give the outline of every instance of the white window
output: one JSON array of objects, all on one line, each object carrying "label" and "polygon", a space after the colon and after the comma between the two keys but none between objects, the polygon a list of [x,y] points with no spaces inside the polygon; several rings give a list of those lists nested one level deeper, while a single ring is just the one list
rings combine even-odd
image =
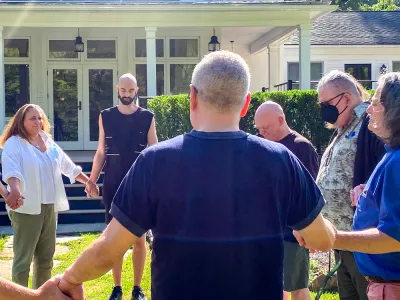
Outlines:
[{"label": "white window", "polygon": [[51,60],[79,60],[79,53],[75,51],[75,40],[49,40],[48,43],[48,58]]},{"label": "white window", "polygon": [[[199,38],[156,38],[156,77],[157,95],[166,94],[175,94],[188,93],[193,70],[199,59]],[[146,52],[146,39],[135,39],[134,43],[135,55],[135,75],[138,81],[139,91],[139,96],[147,96],[147,75]]]},{"label": "white window", "polygon": [[5,114],[6,118],[10,118],[14,116],[18,109],[25,104],[30,103],[30,40],[25,38],[17,39],[6,39],[4,41],[4,56],[5,64],[4,68],[5,74]]},{"label": "white window", "polygon": [[393,72],[400,72],[400,61],[396,62],[393,62]]},{"label": "white window", "polygon": [[[299,72],[300,71],[298,62],[292,62],[288,63],[287,76],[288,80],[292,80],[294,82],[292,88],[295,89],[299,89],[299,81],[300,77]],[[310,68],[311,66],[311,88],[314,89],[316,88],[318,81],[322,78],[323,72],[323,63],[321,62],[312,62]]]},{"label": "white window", "polygon": [[86,51],[87,59],[117,59],[116,40],[87,40],[87,44]]}]

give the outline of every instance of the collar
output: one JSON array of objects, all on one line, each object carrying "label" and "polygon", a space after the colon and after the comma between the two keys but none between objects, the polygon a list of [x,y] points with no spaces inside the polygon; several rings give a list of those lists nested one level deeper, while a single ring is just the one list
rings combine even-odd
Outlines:
[{"label": "collar", "polygon": [[355,114],[357,118],[361,118],[362,116],[365,112],[369,106],[370,104],[366,102],[362,102],[362,103],[358,105],[358,106],[354,108],[354,114]]}]

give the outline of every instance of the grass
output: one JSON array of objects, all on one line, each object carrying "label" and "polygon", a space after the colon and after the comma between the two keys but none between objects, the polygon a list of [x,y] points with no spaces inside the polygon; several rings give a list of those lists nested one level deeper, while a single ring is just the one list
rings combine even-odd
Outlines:
[{"label": "grass", "polygon": [[8,235],[0,235],[0,253],[4,248],[4,246],[7,241],[9,237]]},{"label": "grass", "polygon": [[[61,244],[62,245],[68,246],[69,250],[66,254],[57,255],[53,258],[61,263],[52,270],[53,275],[62,274],[76,259],[100,234],[82,234],[80,239]],[[113,287],[113,280],[112,275],[109,273],[97,279],[84,283],[85,293],[85,299],[98,300],[108,299],[109,296]],[[131,255],[127,255],[124,261],[122,276],[122,283],[124,291],[123,300],[130,300],[131,291],[133,287],[133,272],[132,257]],[[148,300],[151,300],[150,287],[151,287],[150,268],[150,255],[148,255],[146,261],[145,268],[141,285]],[[339,300],[339,296],[336,294],[325,293],[319,300]],[[0,236],[0,251],[2,250],[9,236]],[[311,263],[311,273],[313,273],[313,263]],[[315,293],[312,293],[312,299],[315,299]]]}]

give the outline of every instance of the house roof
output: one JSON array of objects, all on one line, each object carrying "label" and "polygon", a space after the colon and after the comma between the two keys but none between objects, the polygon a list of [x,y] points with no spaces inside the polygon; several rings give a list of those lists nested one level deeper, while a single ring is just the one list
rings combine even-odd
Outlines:
[{"label": "house roof", "polygon": [[[314,45],[400,45],[400,10],[398,11],[337,11],[326,14],[320,17],[313,22],[311,32],[311,44]],[[285,44],[288,45],[299,45],[299,33],[297,30]]]}]

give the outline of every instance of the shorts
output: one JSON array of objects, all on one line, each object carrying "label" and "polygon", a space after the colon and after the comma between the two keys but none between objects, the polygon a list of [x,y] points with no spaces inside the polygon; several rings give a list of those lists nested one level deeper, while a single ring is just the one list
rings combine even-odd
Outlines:
[{"label": "shorts", "polygon": [[284,241],[284,282],[283,286],[285,292],[290,292],[302,289],[308,288],[309,278],[309,266],[310,262],[309,255],[309,250],[301,246],[297,243],[288,242]]},{"label": "shorts", "polygon": [[373,300],[399,300],[400,298],[400,283],[378,283],[370,282],[367,289],[368,299]]},{"label": "shorts", "polygon": [[103,202],[105,209],[105,222],[107,226],[111,221],[113,217],[110,213],[111,206],[112,202],[111,203]]}]

